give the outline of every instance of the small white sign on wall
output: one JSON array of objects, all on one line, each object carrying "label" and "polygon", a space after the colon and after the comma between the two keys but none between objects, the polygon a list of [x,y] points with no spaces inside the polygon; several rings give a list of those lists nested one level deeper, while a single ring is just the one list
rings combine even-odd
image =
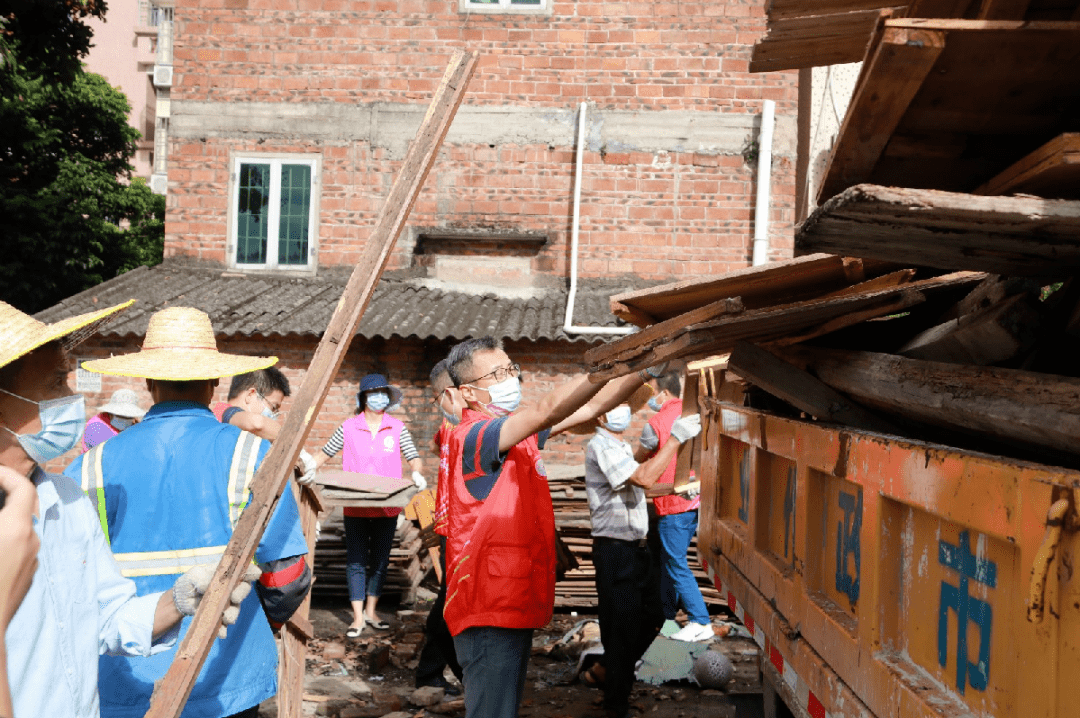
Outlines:
[{"label": "small white sign on wall", "polygon": [[89,358],[81,358],[77,360],[76,377],[76,384],[75,391],[79,393],[100,393],[102,390],[102,374],[91,372],[83,368],[83,362],[92,360]]}]

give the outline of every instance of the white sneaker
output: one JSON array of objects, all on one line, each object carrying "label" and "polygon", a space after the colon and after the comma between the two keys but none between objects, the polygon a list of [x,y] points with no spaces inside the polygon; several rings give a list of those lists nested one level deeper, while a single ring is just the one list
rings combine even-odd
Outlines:
[{"label": "white sneaker", "polygon": [[688,642],[711,640],[715,637],[711,624],[701,624],[689,622],[680,630],[671,636],[670,639]]}]

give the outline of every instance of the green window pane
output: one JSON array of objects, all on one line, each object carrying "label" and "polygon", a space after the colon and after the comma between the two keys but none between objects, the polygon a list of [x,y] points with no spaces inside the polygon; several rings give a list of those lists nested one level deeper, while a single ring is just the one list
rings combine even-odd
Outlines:
[{"label": "green window pane", "polygon": [[278,234],[278,262],[282,265],[305,265],[308,260],[309,227],[311,196],[311,167],[307,165],[282,165],[281,178],[281,198]]},{"label": "green window pane", "polygon": [[266,262],[266,255],[268,232],[268,211],[270,172],[270,165],[241,163],[240,170],[237,215],[237,253],[236,260],[238,264],[262,264]]},{"label": "green window pane", "polygon": [[538,6],[542,4],[542,0],[510,0],[510,5],[525,5]]},{"label": "green window pane", "polygon": [[471,4],[498,4],[499,0],[470,0]]}]

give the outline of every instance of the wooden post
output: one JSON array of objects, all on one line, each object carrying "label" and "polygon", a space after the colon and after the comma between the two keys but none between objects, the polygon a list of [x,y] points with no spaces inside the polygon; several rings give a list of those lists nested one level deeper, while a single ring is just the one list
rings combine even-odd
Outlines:
[{"label": "wooden post", "polygon": [[434,162],[477,63],[477,53],[457,52],[451,60],[365,245],[364,253],[356,266],[318,346],[280,434],[263,461],[251,485],[252,496],[233,533],[220,564],[166,675],[155,688],[147,718],[176,718],[180,714],[214,640],[230,595],[247,567],[283,490],[312,424],[337,373],[398,236]]},{"label": "wooden post", "polygon": [[[677,493],[679,488],[689,483],[697,439],[696,437],[678,447],[677,454],[675,475],[673,479],[673,488]],[[682,395],[682,408],[681,417],[687,417],[699,412],[698,403],[699,372],[686,371]]]},{"label": "wooden post", "polygon": [[[309,617],[311,597],[310,591],[300,606],[286,625],[281,628],[281,662],[279,666],[279,691],[277,696],[278,718],[296,718],[301,715],[307,641],[313,637]],[[316,524],[322,506],[317,487],[304,486],[297,492],[301,522],[308,548],[308,565],[314,571],[314,555],[316,543]]]}]

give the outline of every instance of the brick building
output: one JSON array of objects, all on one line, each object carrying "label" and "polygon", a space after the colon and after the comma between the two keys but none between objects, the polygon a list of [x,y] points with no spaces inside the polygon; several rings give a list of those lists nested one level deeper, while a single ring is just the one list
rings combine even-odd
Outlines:
[{"label": "brick building", "polygon": [[[772,259],[791,256],[794,205],[796,73],[748,74],[749,49],[764,30],[763,5],[749,2],[530,0],[164,0],[173,7],[173,65],[170,116],[156,138],[167,143],[166,263],[117,278],[42,313],[50,321],[92,304],[135,297],[140,303],[79,354],[88,357],[137,349],[150,312],[173,303],[197,306],[212,314],[223,351],[276,354],[297,386],[323,328],[454,49],[479,50],[481,60],[452,127],[307,447],[314,450],[351,411],[352,394],[362,373],[381,370],[406,391],[402,414],[423,445],[432,434],[437,414],[422,395],[428,369],[456,340],[490,332],[505,336],[526,370],[526,400],[577,367],[580,355],[603,336],[562,331],[570,271],[579,112],[586,112],[580,165],[579,278],[574,324],[614,326],[605,297],[624,289],[742,268],[749,263],[755,226],[756,156],[763,99],[777,102],[769,224]],[[550,462],[581,461],[580,438],[554,442]],[[108,378],[86,389],[91,409],[101,404],[118,385]]]}]

